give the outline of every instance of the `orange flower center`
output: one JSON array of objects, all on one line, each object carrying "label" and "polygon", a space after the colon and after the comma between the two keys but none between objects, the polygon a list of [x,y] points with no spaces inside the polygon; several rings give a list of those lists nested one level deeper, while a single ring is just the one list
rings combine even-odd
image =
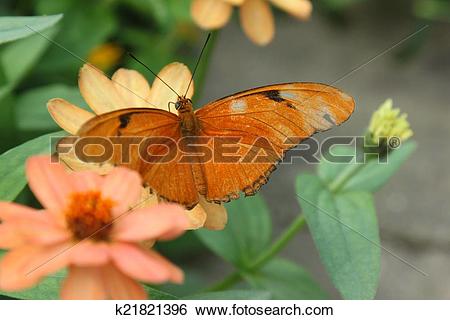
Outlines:
[{"label": "orange flower center", "polygon": [[114,202],[108,198],[102,198],[101,193],[97,191],[89,191],[87,192],[73,193],[70,198],[70,202],[65,214],[68,228],[71,230],[74,237],[79,240],[88,238],[99,241],[104,241],[109,239],[109,235],[112,225],[112,207],[114,206]]}]

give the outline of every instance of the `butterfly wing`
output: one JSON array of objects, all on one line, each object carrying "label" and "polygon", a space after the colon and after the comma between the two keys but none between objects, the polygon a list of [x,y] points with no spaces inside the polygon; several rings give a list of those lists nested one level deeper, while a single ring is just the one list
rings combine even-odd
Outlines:
[{"label": "butterfly wing", "polygon": [[[205,188],[205,196],[208,201],[222,202],[239,197],[240,192],[251,195],[257,192],[262,185],[266,183],[277,162],[281,160],[285,152],[313,134],[320,131],[324,131],[347,120],[354,110],[354,102],[353,98],[337,89],[327,85],[312,83],[288,83],[257,88],[229,96],[211,103],[196,111],[202,136],[227,138],[240,137],[239,150],[234,150],[239,157],[248,161],[213,161],[202,164]],[[255,150],[264,152],[263,161],[254,161],[259,158],[251,156]],[[211,141],[210,147],[214,148]]]},{"label": "butterfly wing", "polygon": [[[189,208],[194,206],[198,201],[198,196],[191,167],[189,163],[179,163],[180,154],[177,150],[177,141],[181,138],[180,127],[180,120],[177,115],[163,110],[147,108],[132,108],[119,110],[103,114],[91,119],[84,124],[78,133],[79,137],[109,137],[122,138],[121,145],[115,144],[111,162],[115,165],[125,166],[139,172],[145,183],[161,197],[169,201],[177,202]],[[125,140],[128,138],[139,137],[143,139],[140,148],[136,145],[129,147],[128,152],[124,153],[123,144],[134,143],[138,140]],[[145,150],[149,150],[155,158],[145,158]],[[163,155],[176,155],[170,161]],[[95,150],[88,151],[89,154],[96,154]]]}]

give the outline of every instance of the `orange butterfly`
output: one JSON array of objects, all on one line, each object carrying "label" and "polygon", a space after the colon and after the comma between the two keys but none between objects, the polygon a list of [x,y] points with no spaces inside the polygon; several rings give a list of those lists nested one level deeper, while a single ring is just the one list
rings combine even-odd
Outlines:
[{"label": "orange butterfly", "polygon": [[193,208],[199,201],[199,195],[204,196],[208,201],[218,203],[226,202],[239,197],[241,193],[252,196],[267,182],[269,176],[286,151],[317,132],[326,130],[347,120],[354,110],[354,101],[352,97],[331,86],[315,83],[287,83],[261,87],[238,93],[210,103],[194,112],[191,100],[185,97],[179,97],[175,105],[178,115],[164,110],[149,108],[136,108],[117,110],[99,115],[86,122],[77,133],[81,137],[133,137],[137,136],[163,138],[178,142],[188,138],[191,150],[200,151],[196,145],[204,144],[215,154],[218,148],[213,138],[240,138],[232,152],[241,159],[250,155],[255,144],[262,137],[271,145],[260,147],[267,151],[265,161],[182,161],[183,155],[177,143],[168,144],[165,148],[152,148],[151,154],[174,154],[173,161],[147,161],[138,155],[134,148],[129,163],[124,164],[118,155],[119,151],[115,149],[112,161],[115,165],[124,165],[138,171],[147,185],[165,200],[181,204],[188,208]]}]

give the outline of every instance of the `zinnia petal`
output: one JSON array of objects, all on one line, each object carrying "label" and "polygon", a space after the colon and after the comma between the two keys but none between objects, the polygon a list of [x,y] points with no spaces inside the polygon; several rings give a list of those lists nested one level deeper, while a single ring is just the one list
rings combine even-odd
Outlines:
[{"label": "zinnia petal", "polygon": [[[168,110],[168,102],[177,102],[178,96],[174,93],[176,92],[179,96],[183,96],[186,92],[187,88],[192,77],[190,70],[182,63],[174,62],[164,67],[157,75],[166,82],[175,92],[173,92],[169,87],[156,77],[153,83],[151,89],[149,100],[157,107],[164,110]],[[194,85],[192,82],[186,95],[187,98],[192,98],[194,90]],[[176,112],[173,107],[170,111]]]},{"label": "zinnia petal", "polygon": [[201,195],[199,204],[204,208],[207,214],[207,218],[205,222],[204,227],[211,230],[222,230],[226,226],[228,218],[227,216],[227,212],[224,206],[206,201],[206,199]]},{"label": "zinnia petal", "polygon": [[128,107],[116,89],[112,81],[107,77],[100,70],[89,64],[85,64],[80,70],[79,77],[79,86],[81,94],[87,103],[96,114],[101,114],[118,109]]},{"label": "zinnia petal", "polygon": [[2,202],[0,205],[0,248],[8,249],[31,243],[40,245],[56,243],[70,239],[70,234],[63,228],[55,223],[50,214],[42,210],[40,211],[17,204],[13,203]]},{"label": "zinnia petal", "polygon": [[308,19],[311,15],[313,8],[312,4],[310,0],[270,0],[273,4],[277,6],[281,9],[285,11],[299,19],[305,20]]},{"label": "zinnia petal", "polygon": [[155,252],[143,249],[135,245],[123,243],[115,243],[111,245],[111,256],[117,268],[130,277],[141,281],[153,283],[161,283],[169,281],[179,283],[183,281],[183,272],[177,267],[160,255]]},{"label": "zinnia petal", "polygon": [[103,181],[102,177],[99,174],[92,171],[88,171],[84,171],[74,172],[70,175],[72,179],[72,183],[74,187],[78,192],[82,192],[95,190],[99,190],[102,185]]},{"label": "zinnia petal", "polygon": [[127,242],[131,242],[142,241],[152,239],[158,239],[162,236],[166,235],[170,232],[173,238],[183,233],[188,226],[188,220],[185,215],[182,207],[172,204],[159,204],[148,208],[143,208],[135,210],[120,218],[116,222],[114,226],[113,237],[115,239]]},{"label": "zinnia petal", "polygon": [[211,0],[193,0],[191,7],[191,15],[195,23],[199,26],[204,29],[215,29],[223,27],[227,23],[231,16],[232,12],[232,6],[231,1]]},{"label": "zinnia petal", "polygon": [[42,277],[55,272],[60,269],[64,268],[68,264],[67,255],[63,254],[67,247],[66,243],[53,246],[24,246],[12,250],[6,254],[0,262],[0,290],[9,291],[16,291],[25,289],[31,287],[39,281]]},{"label": "zinnia petal", "polygon": [[52,117],[57,124],[63,129],[68,132],[72,134],[76,134],[83,124],[96,115],[72,104],[63,99],[55,98],[48,101],[47,106],[49,112]]},{"label": "zinnia petal", "polygon": [[69,268],[69,273],[62,286],[61,292],[60,294],[62,299],[83,300],[103,299],[107,299],[108,295],[103,278],[101,269],[96,267],[79,267],[73,266]]},{"label": "zinnia petal", "polygon": [[104,281],[108,294],[111,299],[118,300],[142,300],[147,299],[147,294],[142,286],[134,280],[122,273],[117,268],[112,265],[108,265],[104,267],[103,266],[102,270]]},{"label": "zinnia petal", "polygon": [[47,156],[36,156],[29,158],[26,164],[26,173],[29,185],[34,194],[44,207],[50,210],[59,223],[62,223],[64,219],[64,210],[69,199],[69,195],[76,190],[72,183],[72,180],[69,173],[66,172],[63,166],[57,163],[51,163],[51,158]]},{"label": "zinnia petal", "polygon": [[115,203],[114,212],[115,217],[125,213],[137,202],[141,194],[141,186],[142,180],[137,172],[127,169],[118,167],[113,169],[104,179],[101,189],[102,196],[112,199]]},{"label": "zinnia petal", "polygon": [[255,43],[259,45],[266,45],[273,39],[275,31],[274,18],[269,4],[264,0],[246,0],[240,7],[240,18],[242,27],[247,36]]},{"label": "zinnia petal", "polygon": [[86,239],[76,243],[74,243],[72,247],[67,251],[71,265],[82,266],[96,266],[105,265],[109,260],[109,249],[107,243],[98,242],[94,242]]},{"label": "zinnia petal", "polygon": [[148,99],[150,92],[150,86],[149,84],[142,74],[134,70],[125,69],[121,68],[115,72],[112,78],[114,85],[119,93],[122,97],[128,107],[152,107],[152,105]]}]

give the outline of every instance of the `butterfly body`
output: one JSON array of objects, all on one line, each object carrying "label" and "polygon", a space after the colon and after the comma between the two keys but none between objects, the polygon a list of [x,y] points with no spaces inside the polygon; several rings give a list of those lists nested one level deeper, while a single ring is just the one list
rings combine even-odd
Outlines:
[{"label": "butterfly body", "polygon": [[[145,182],[162,198],[191,208],[199,202],[199,195],[204,196],[207,201],[219,203],[239,198],[240,194],[253,195],[267,182],[277,163],[282,160],[284,153],[315,133],[327,130],[346,121],[354,110],[354,99],[338,89],[323,84],[298,82],[266,86],[237,93],[210,103],[194,111],[191,100],[183,97],[174,102],[178,115],[165,110],[149,108],[136,108],[120,109],[100,115],[86,122],[78,133],[80,137],[91,136],[111,137],[116,136],[138,136],[167,138],[174,142],[167,147],[154,149],[157,156],[168,151],[174,157],[169,161],[147,161],[134,152],[129,163],[124,163],[115,151],[111,161],[116,165],[125,165],[139,172]],[[183,141],[183,147],[178,146]]]},{"label": "butterfly body", "polygon": [[193,110],[192,100],[182,97],[181,96],[175,104],[176,109],[178,112],[178,116],[180,119],[180,128],[182,137],[193,136],[197,136],[199,133],[199,123],[197,118]]}]

